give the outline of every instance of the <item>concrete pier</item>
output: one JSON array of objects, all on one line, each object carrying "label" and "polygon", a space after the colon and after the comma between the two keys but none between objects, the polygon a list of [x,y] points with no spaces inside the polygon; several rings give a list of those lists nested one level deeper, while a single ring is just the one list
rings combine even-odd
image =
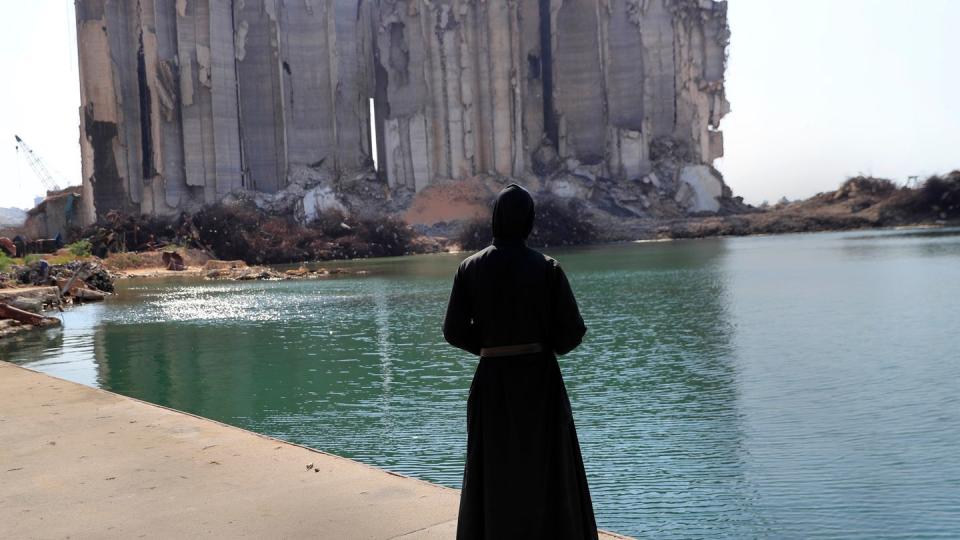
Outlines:
[{"label": "concrete pier", "polygon": [[[400,475],[209,420],[51,377],[0,361],[0,538],[329,538],[333,539],[454,538],[459,491]],[[603,533],[600,538],[619,538]]]},{"label": "concrete pier", "polygon": [[55,302],[58,297],[58,291],[57,287],[51,286],[31,286],[27,287],[21,287],[5,289],[0,289],[0,303],[4,303],[9,302],[17,298],[22,298],[39,300],[48,303]]}]

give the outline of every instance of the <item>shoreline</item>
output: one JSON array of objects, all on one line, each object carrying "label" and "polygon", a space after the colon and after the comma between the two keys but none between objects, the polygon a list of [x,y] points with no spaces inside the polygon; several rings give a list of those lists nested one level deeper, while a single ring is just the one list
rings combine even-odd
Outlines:
[{"label": "shoreline", "polygon": [[[190,265],[182,270],[172,270],[155,266],[121,270],[108,269],[114,281],[148,281],[174,278],[195,279],[207,281],[255,281],[318,280],[349,276],[354,277],[368,275],[368,270],[351,270],[340,267],[326,268],[332,263],[360,264],[364,262],[387,258],[432,255],[446,255],[469,254],[475,250],[447,250],[388,257],[373,257],[296,262],[258,266],[235,266],[241,261],[221,261],[211,258],[204,266]],[[923,222],[910,224],[819,230],[805,230],[764,233],[736,234],[721,234],[697,236],[644,237],[632,239],[613,239],[585,244],[543,247],[530,246],[542,251],[563,250],[587,250],[600,247],[630,244],[652,244],[679,241],[758,237],[770,237],[805,234],[856,232],[869,232],[949,229],[960,227],[960,222]],[[8,319],[0,319],[0,340],[7,340],[27,334],[34,330],[44,330],[57,325],[59,318],[46,316],[50,321],[48,326],[24,324]],[[0,289],[0,298],[12,298],[31,295],[39,289],[53,289],[53,287],[24,286]],[[38,313],[74,308],[87,302],[77,302],[66,306],[61,303],[50,303],[48,308]],[[232,264],[226,273],[220,272],[212,278],[207,265],[214,262],[220,266]]]},{"label": "shoreline", "polygon": [[[685,240],[698,240],[759,237],[763,238],[804,234],[855,232],[950,229],[960,227],[960,221],[949,221],[935,222],[924,221],[915,223],[808,230],[799,229],[770,232],[758,232],[672,236],[659,234],[654,231],[644,234],[625,236],[614,236],[587,243],[549,246],[529,246],[535,249],[586,249],[611,245],[626,244],[664,243]],[[453,248],[428,252],[376,257],[364,257],[305,260],[247,266],[247,268],[266,268],[279,272],[287,272],[293,267],[305,267],[316,266],[322,274],[305,277],[287,273],[289,279],[321,279],[338,275],[362,275],[366,272],[352,272],[343,268],[323,268],[334,263],[360,263],[364,261],[432,255],[471,253],[477,250]],[[110,265],[109,259],[99,261],[115,280],[146,279],[177,277],[205,278],[210,280],[225,279],[229,281],[230,277],[206,278],[207,270],[204,265],[188,265],[184,270],[170,270],[160,265],[135,268],[117,268]],[[0,292],[9,296],[16,291],[27,291],[38,287],[37,285],[17,285],[12,287],[0,288]],[[711,217],[702,219],[713,219],[736,218],[744,215],[738,214],[733,216]],[[681,220],[683,224],[700,223],[699,218],[691,220]],[[214,262],[233,262],[210,258]],[[136,255],[151,252],[128,252]],[[660,227],[666,226],[659,220]]]},{"label": "shoreline", "polygon": [[[924,223],[914,224],[816,230],[803,230],[765,233],[759,232],[744,234],[723,234],[696,236],[666,237],[643,237],[632,239],[616,238],[588,243],[557,246],[529,246],[536,250],[571,249],[583,249],[626,244],[665,243],[683,241],[741,238],[765,238],[796,235],[853,232],[873,232],[905,230],[928,230],[960,228],[960,222],[946,223]],[[317,266],[322,267],[331,263],[346,263],[355,264],[367,261],[424,256],[470,254],[476,251],[467,249],[449,249],[451,250],[380,257],[362,257],[341,259],[309,260],[261,265],[267,268],[278,270],[296,266]],[[187,271],[173,271],[160,268],[147,268],[119,271],[116,279],[142,279],[176,277],[204,277],[203,267],[188,267]],[[341,268],[337,268],[329,275],[317,276],[312,279],[322,279],[342,275],[365,275],[366,272],[346,272]]]},{"label": "shoreline", "polygon": [[[0,424],[0,444],[6,456],[0,497],[8,502],[0,506],[0,536],[78,536],[82,537],[156,535],[163,537],[195,536],[214,537],[285,537],[446,538],[454,536],[460,491],[195,415],[72,382],[0,361],[0,409],[8,413]],[[629,538],[600,530],[600,539]]]},{"label": "shoreline", "polygon": [[[636,258],[656,257],[658,252],[662,254],[678,253],[678,250],[699,253],[703,252],[712,253],[709,257],[714,261],[721,260],[725,257],[735,252],[748,254],[755,249],[783,250],[785,246],[814,244],[820,246],[828,246],[827,251],[838,253],[845,252],[849,253],[847,246],[852,245],[854,249],[861,246],[876,246],[873,250],[886,250],[890,246],[908,245],[914,241],[918,244],[925,245],[929,243],[948,242],[955,247],[958,236],[958,231],[945,229],[942,225],[931,227],[891,227],[880,230],[873,228],[861,232],[855,231],[843,231],[839,234],[834,233],[827,235],[794,237],[790,239],[765,240],[737,242],[714,242],[695,244],[683,244],[672,247],[655,248],[652,250],[636,249],[628,247],[605,250],[601,248],[596,251],[602,253],[629,255],[626,259],[631,260]],[[453,264],[454,256],[446,256],[442,258],[434,258],[432,264],[429,259],[422,261],[427,265],[440,271],[449,264]],[[139,286],[145,288],[157,290],[166,288],[168,286],[175,288],[182,288],[181,282],[176,280],[169,280],[159,287],[149,286]],[[378,265],[385,268],[393,264],[400,265],[405,264],[403,260],[387,261],[371,265],[375,269]],[[352,282],[350,288],[368,288],[371,283],[357,280]],[[324,448],[329,442],[324,436],[311,443]],[[304,284],[305,288],[323,289],[324,284]],[[270,429],[274,433],[288,433],[284,430],[275,431],[271,428],[255,427],[253,429]],[[205,414],[217,414],[203,409],[190,409]],[[27,359],[34,355],[28,354],[18,354],[20,358]],[[76,379],[95,383],[85,376]],[[637,530],[623,525],[624,530],[635,532]],[[22,348],[21,343],[15,343],[14,350]],[[90,314],[99,317],[96,307]],[[206,286],[201,283],[197,282],[197,290]],[[908,247],[903,250],[912,252],[919,251]],[[731,269],[739,265],[732,265],[727,264],[726,268]],[[114,299],[115,302],[122,301],[122,296]],[[861,257],[848,257],[844,259],[861,259]],[[723,295],[729,298],[735,298],[733,294]],[[793,251],[790,247],[780,253]],[[741,285],[752,286],[752,284],[745,284],[741,279]],[[823,297],[828,298],[836,295],[828,294]],[[728,316],[734,318],[738,315],[733,313]],[[266,290],[274,287],[271,285],[266,285]],[[604,270],[607,265],[602,265],[599,269]],[[240,289],[252,290],[250,288],[236,287]],[[716,253],[727,253],[716,257]],[[54,336],[60,334],[55,332],[50,334]],[[127,285],[137,287],[136,283]],[[414,263],[413,268],[421,265]],[[294,283],[294,288],[301,287]],[[86,313],[80,317],[87,318]],[[368,455],[362,452],[357,455]],[[390,460],[384,463],[395,463]],[[903,248],[891,247],[895,250]],[[233,288],[231,283],[227,288]],[[354,448],[350,444],[347,448]],[[124,387],[114,386],[119,389]],[[647,252],[651,255],[643,255]],[[633,265],[629,262],[624,264]],[[931,261],[937,263],[936,259]],[[191,288],[194,283],[190,283]]]},{"label": "shoreline", "polygon": [[[840,226],[824,225],[817,216],[758,214],[734,214],[725,216],[712,216],[664,221],[644,221],[631,224],[629,233],[615,233],[606,237],[615,242],[647,242],[717,238],[766,237],[800,234],[913,229],[940,229],[960,227],[960,220],[924,220],[912,222],[873,223],[851,218],[846,225]],[[753,223],[761,218],[767,218],[769,222]],[[792,221],[785,226],[780,219]]]}]

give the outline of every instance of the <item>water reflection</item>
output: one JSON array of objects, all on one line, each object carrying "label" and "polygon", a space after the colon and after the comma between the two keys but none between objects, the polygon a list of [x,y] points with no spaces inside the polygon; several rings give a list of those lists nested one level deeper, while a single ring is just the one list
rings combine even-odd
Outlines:
[{"label": "water reflection", "polygon": [[[469,359],[451,358],[454,353],[440,346],[435,313],[446,293],[434,284],[398,283],[378,279],[256,284],[245,288],[197,284],[169,289],[144,285],[136,294],[146,302],[124,304],[92,330],[101,386],[130,395],[409,473],[456,485],[461,473],[460,403],[469,383]],[[172,310],[187,315],[176,323],[164,320]],[[258,316],[244,317],[250,306],[257,306]],[[195,317],[204,310],[215,311],[209,318]],[[428,433],[440,433],[424,443]],[[438,403],[439,414],[429,410]]]},{"label": "water reflection", "polygon": [[960,488],[960,458],[954,449],[960,434],[960,366],[955,361],[960,339],[948,330],[960,292],[960,252],[954,251],[960,236],[880,234],[864,236],[860,233],[787,239],[777,257],[763,257],[754,240],[732,240],[726,263],[729,284],[735,355],[748,478],[755,493],[754,508],[780,537],[883,538],[955,537],[960,531],[960,513],[955,512]]},{"label": "water reflection", "polygon": [[850,257],[891,259],[903,255],[920,257],[925,259],[945,257],[944,263],[949,263],[960,254],[960,228],[944,228],[942,229],[933,229],[890,231],[881,234],[845,236],[839,236],[835,239],[842,244],[844,253]]},{"label": "water reflection", "polygon": [[655,537],[756,536],[763,527],[751,510],[753,495],[742,471],[743,453],[737,397],[737,375],[731,361],[731,326],[727,309],[726,242],[716,240],[681,244],[651,244],[606,248],[601,258],[589,250],[564,258],[590,331],[583,347],[565,359],[564,368],[573,395],[592,490],[601,494],[597,499],[598,514],[614,523],[631,523],[630,533]]},{"label": "water reflection", "polygon": [[[960,516],[954,510],[960,483],[960,365],[955,361],[960,339],[946,329],[960,297],[960,234],[850,233],[623,245],[578,249],[558,254],[577,293],[589,330],[584,346],[562,359],[600,525],[629,534],[658,538],[723,537],[955,537],[960,535]],[[66,312],[64,329],[28,335],[14,345],[0,343],[0,355],[47,372],[456,487],[461,481],[465,439],[465,400],[476,361],[442,342],[439,326],[453,271],[462,254],[346,263],[371,270],[368,277],[314,281],[229,284],[185,281],[127,282],[109,303]]]}]

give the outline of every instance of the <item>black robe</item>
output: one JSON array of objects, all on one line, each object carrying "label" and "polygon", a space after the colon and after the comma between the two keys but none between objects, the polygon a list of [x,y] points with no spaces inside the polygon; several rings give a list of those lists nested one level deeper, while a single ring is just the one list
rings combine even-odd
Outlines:
[{"label": "black robe", "polygon": [[481,358],[471,386],[467,406],[468,447],[457,529],[457,539],[494,539],[529,538],[572,539],[597,538],[595,519],[569,401],[556,357],[576,348],[586,331],[567,279],[556,261],[524,246],[533,218],[532,198],[528,206],[504,203],[504,194],[519,200],[529,193],[508,193],[512,186],[501,194],[494,212],[495,244],[464,260],[457,271],[443,326],[444,336],[450,344],[477,355],[483,347],[540,343],[544,352],[530,354]]}]

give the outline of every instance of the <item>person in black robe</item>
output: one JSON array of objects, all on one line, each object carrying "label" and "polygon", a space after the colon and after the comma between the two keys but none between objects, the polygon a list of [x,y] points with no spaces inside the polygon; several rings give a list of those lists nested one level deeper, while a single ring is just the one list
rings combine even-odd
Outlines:
[{"label": "person in black robe", "polygon": [[570,539],[598,538],[594,514],[569,400],[556,357],[568,353],[580,344],[586,330],[566,276],[557,261],[525,246],[536,216],[532,196],[520,186],[511,183],[498,195],[492,215],[493,244],[463,261],[457,271],[443,324],[443,335],[450,344],[480,357],[467,402],[467,454],[457,528],[457,540],[529,538]]}]

